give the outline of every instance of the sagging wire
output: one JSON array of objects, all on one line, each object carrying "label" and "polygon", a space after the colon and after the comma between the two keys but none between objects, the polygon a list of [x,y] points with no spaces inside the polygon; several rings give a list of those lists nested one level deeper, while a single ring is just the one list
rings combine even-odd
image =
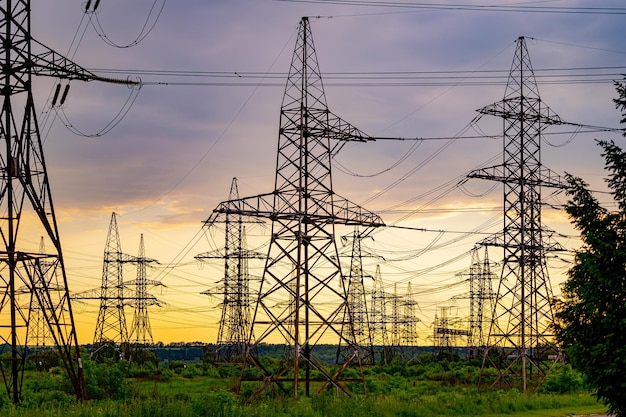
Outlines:
[{"label": "sagging wire", "polygon": [[365,178],[370,178],[378,176],[388,172],[392,170],[402,164],[408,157],[412,155],[423,142],[418,140],[414,142],[407,152],[400,158],[390,166],[382,170],[372,174],[359,174],[348,168],[340,162],[336,158],[334,159],[335,165],[339,167],[338,170],[346,174],[354,177]]},{"label": "sagging wire", "polygon": [[583,126],[581,125],[577,125],[575,130],[562,144],[558,144],[558,145],[552,143],[548,140],[542,134],[542,140],[548,145],[552,147],[558,148],[566,146],[574,140],[574,139],[583,128]]},{"label": "sagging wire", "polygon": [[66,86],[65,92],[58,107],[53,107],[56,111],[57,115],[63,122],[66,128],[76,135],[88,138],[100,137],[108,133],[122,121],[131,109],[137,98],[141,89],[141,83],[138,79],[135,85],[129,85],[130,93],[122,106],[115,116],[98,131],[94,133],[87,133],[75,126],[70,120],[63,106],[69,85]]},{"label": "sagging wire", "polygon": [[89,22],[100,38],[109,46],[121,49],[133,47],[137,45],[147,37],[154,29],[162,13],[166,3],[166,0],[154,0],[146,18],[139,33],[134,40],[127,44],[119,44],[111,40],[107,35],[98,17],[98,15],[100,0],[95,0],[92,8],[91,5],[92,1],[88,0],[85,7],[84,11],[89,17]]}]

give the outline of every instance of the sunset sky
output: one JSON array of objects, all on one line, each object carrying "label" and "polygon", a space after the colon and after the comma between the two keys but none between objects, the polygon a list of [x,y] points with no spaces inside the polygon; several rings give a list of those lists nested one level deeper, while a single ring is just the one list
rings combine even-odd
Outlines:
[{"label": "sunset sky", "polygon": [[[502,184],[478,180],[459,183],[470,170],[502,162],[502,120],[486,116],[473,123],[478,109],[502,99],[517,37],[525,36],[543,101],[564,120],[588,126],[619,127],[620,114],[614,107],[614,81],[626,72],[626,9],[621,1],[475,1],[426,3],[403,1],[145,0],[102,0],[96,14],[83,14],[86,1],[64,0],[32,4],[32,36],[99,76],[140,79],[145,85],[137,92],[123,85],[73,81],[63,108],[51,109],[48,102],[57,80],[38,76],[35,86],[36,103],[71,291],[75,293],[101,286],[104,245],[112,211],[117,213],[123,252],[135,255],[143,232],[147,256],[161,261],[148,276],[166,287],[150,291],[165,303],[149,311],[155,341],[215,341],[221,299],[200,294],[203,290],[217,291],[224,265],[217,260],[200,268],[192,257],[223,245],[221,231],[204,231],[201,224],[228,195],[232,178],[237,177],[241,197],[273,191],[280,104],[300,18],[309,15],[329,109],[369,135],[423,140],[391,140],[346,145],[333,162],[334,192],[380,214],[388,225],[432,230],[423,232],[398,228],[379,229],[364,245],[380,257],[365,257],[364,267],[372,276],[378,263],[390,291],[396,282],[401,294],[410,281],[419,309],[421,343],[429,345],[433,318],[440,307],[453,306],[451,315],[466,315],[468,286],[460,284],[470,263],[469,252],[476,242],[501,229]],[[603,160],[593,138],[613,139],[621,146],[626,145],[619,133],[562,125],[548,131],[542,146],[542,162],[552,170],[581,176],[597,190],[603,190]],[[562,236],[558,241],[571,250],[579,244],[564,212],[553,209],[567,202],[566,195],[544,190],[543,222]],[[74,303],[80,343],[92,342],[98,304]],[[571,254],[549,260],[551,278],[557,294]],[[269,226],[250,229],[249,246],[262,247],[269,237]],[[503,254],[492,247],[490,258],[497,262]],[[251,261],[251,272],[259,276],[262,268]],[[134,279],[135,269],[125,269],[125,279]],[[600,193],[599,200],[609,202],[609,196]]]}]

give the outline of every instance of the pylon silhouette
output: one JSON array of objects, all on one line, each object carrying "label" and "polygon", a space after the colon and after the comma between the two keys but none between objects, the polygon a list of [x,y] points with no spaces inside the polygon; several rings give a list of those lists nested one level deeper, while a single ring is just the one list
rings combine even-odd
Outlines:
[{"label": "pylon silhouette", "polygon": [[[261,343],[285,343],[290,349],[287,356],[277,367],[269,368],[259,361],[251,348],[247,355],[248,363],[257,368],[262,376],[250,399],[269,391],[298,398],[300,387],[308,397],[312,382],[319,382],[318,393],[332,386],[339,392],[351,395],[342,378],[343,371],[354,361],[358,361],[358,349],[354,338],[346,339],[341,330],[347,305],[347,284],[341,272],[334,228],[338,224],[368,227],[376,227],[385,225],[380,217],[339,196],[332,190],[331,157],[348,141],[364,141],[372,139],[328,110],[308,17],[301,20],[281,109],[275,189],[269,193],[220,203],[206,223],[210,224],[226,213],[264,217],[272,220],[272,232],[268,255],[255,310],[249,339],[257,346]],[[336,372],[331,372],[316,355],[316,346],[321,342],[330,343],[341,340],[352,352]],[[362,372],[359,380],[364,383]]]},{"label": "pylon silhouette", "polygon": [[[503,265],[483,363],[481,382],[491,380],[493,384],[517,385],[523,392],[527,389],[529,380],[534,379],[536,387],[553,366],[562,359],[561,352],[553,342],[548,325],[554,320],[551,305],[552,291],[549,281],[545,254],[550,251],[564,250],[559,244],[550,239],[549,232],[541,223],[541,187],[566,188],[565,180],[541,164],[541,134],[546,127],[563,123],[561,119],[550,110],[540,98],[524,36],[517,39],[516,50],[503,100],[478,110],[482,114],[494,115],[502,118],[504,125],[504,158],[503,164],[474,171],[468,177],[499,181],[504,184],[504,231],[486,240],[482,244],[502,247],[504,251]],[[496,369],[498,373],[490,376],[487,369]]]},{"label": "pylon silhouette", "polygon": [[[3,101],[0,117],[0,173],[0,203],[2,214],[0,229],[5,246],[0,259],[0,368],[9,397],[16,403],[20,401],[24,366],[26,358],[32,307],[38,306],[48,327],[76,395],[80,400],[87,397],[61,245],[36,113],[32,88],[34,74],[68,79],[112,81],[130,84],[97,76],[33,39],[31,35],[30,0],[5,0],[0,6],[0,57],[2,68],[0,79]],[[22,236],[33,232],[44,236],[48,253],[42,254],[28,249],[28,244]],[[20,298],[29,298],[34,294],[36,301],[22,304]],[[26,292],[19,291],[22,285],[26,288]],[[27,310],[21,305],[29,305]],[[62,100],[67,96],[65,90]]]},{"label": "pylon silhouette", "polygon": [[[197,255],[195,259],[202,261],[213,259],[224,259],[224,274],[221,287],[218,291],[209,290],[202,293],[209,295],[223,295],[222,309],[217,338],[215,357],[215,362],[241,362],[247,349],[254,340],[249,340],[251,326],[250,277],[247,263],[251,259],[266,259],[265,255],[248,249],[244,223],[254,222],[258,224],[259,220],[246,219],[240,214],[232,214],[226,213],[224,217],[225,233],[225,243],[223,251],[212,251]],[[229,195],[229,201],[237,201],[239,197],[237,179],[233,177]]]}]

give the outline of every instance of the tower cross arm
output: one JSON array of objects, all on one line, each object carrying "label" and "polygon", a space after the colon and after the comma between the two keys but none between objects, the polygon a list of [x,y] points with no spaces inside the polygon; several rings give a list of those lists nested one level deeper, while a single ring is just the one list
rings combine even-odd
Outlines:
[{"label": "tower cross arm", "polygon": [[151,258],[139,257],[127,254],[121,253],[118,259],[115,259],[115,262],[126,263],[155,263],[159,264],[161,263],[157,260]]},{"label": "tower cross arm", "polygon": [[334,223],[337,223],[349,225],[360,225],[368,227],[376,227],[385,226],[384,222],[380,216],[346,199],[335,195],[334,198]]},{"label": "tower cross arm", "polygon": [[564,177],[548,168],[540,166],[536,174],[537,175],[521,178],[517,168],[506,164],[501,164],[495,166],[477,169],[470,172],[467,176],[469,178],[475,178],[496,181],[513,184],[522,182],[527,185],[532,186],[538,186],[555,188],[560,189],[568,189],[570,186]]},{"label": "tower cross arm", "polygon": [[79,292],[71,295],[70,298],[73,300],[99,300],[103,298],[103,293],[101,288],[95,288],[88,290]]},{"label": "tower cross arm", "polygon": [[33,40],[43,52],[38,54],[33,54],[31,60],[31,69],[33,74],[72,80],[91,81],[96,81],[133,86],[140,86],[142,82],[128,79],[119,79],[99,76],[84,68],[67,58],[37,41]]},{"label": "tower cross arm", "polygon": [[544,125],[560,125],[566,123],[539,98],[527,97],[511,97],[476,110],[478,113],[500,117],[504,119],[512,119],[516,120],[520,118],[522,111],[525,122],[538,122]]},{"label": "tower cross arm", "polygon": [[[348,200],[334,195],[332,199],[332,206],[326,202],[324,209],[313,213],[297,212],[291,203],[294,192],[290,191],[277,191],[271,193],[221,202],[213,211],[210,217],[204,223],[206,227],[219,221],[222,215],[239,215],[268,218],[272,220],[276,219],[293,220],[300,218],[315,222],[351,225],[360,225],[368,227],[377,227],[386,225],[379,216]],[[282,202],[285,209],[276,209],[274,204],[275,198]]]},{"label": "tower cross arm", "polygon": [[269,218],[274,218],[277,213],[274,209],[274,198],[275,192],[248,197],[224,201],[219,203],[217,207],[213,211],[209,218],[204,222],[205,226],[210,226],[211,224],[224,221],[224,215],[242,215],[247,216]]},{"label": "tower cross arm", "polygon": [[359,141],[357,142],[375,141],[376,139],[366,134],[359,129],[329,111],[328,112],[328,117],[326,125],[327,129],[325,133],[330,139],[345,141]]}]

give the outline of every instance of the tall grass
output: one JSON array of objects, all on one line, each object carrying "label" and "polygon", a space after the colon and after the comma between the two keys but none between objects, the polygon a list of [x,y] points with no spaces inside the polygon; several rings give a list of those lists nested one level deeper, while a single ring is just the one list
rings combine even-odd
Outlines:
[{"label": "tall grass", "polygon": [[457,388],[453,390],[417,395],[406,392],[390,395],[359,396],[351,398],[337,398],[330,395],[321,395],[296,401],[289,399],[264,399],[251,404],[242,404],[234,394],[223,389],[194,396],[159,394],[153,397],[122,400],[101,400],[78,404],[67,399],[53,400],[38,404],[26,403],[16,406],[7,404],[0,410],[3,416],[10,417],[36,416],[41,417],[124,417],[232,417],[314,417],[393,416],[412,417],[521,415],[529,411],[550,410],[546,415],[568,415],[580,409],[602,412],[606,409],[588,394],[526,394],[515,391],[481,391],[471,388]]}]

